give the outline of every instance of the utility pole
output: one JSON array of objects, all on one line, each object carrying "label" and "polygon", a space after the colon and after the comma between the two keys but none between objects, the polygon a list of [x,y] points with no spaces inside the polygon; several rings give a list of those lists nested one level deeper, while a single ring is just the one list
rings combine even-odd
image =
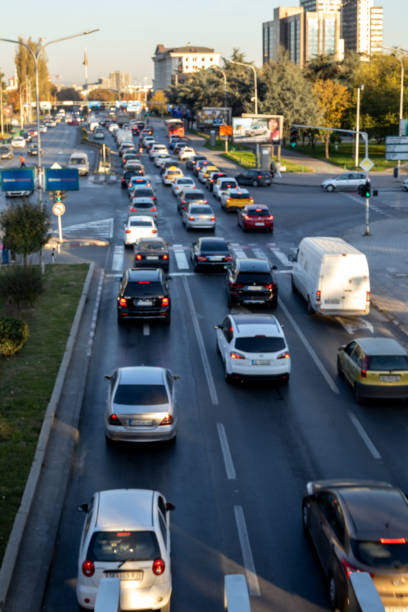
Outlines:
[{"label": "utility pole", "polygon": [[364,85],[360,85],[357,89],[357,109],[356,128],[356,132],[355,155],[355,167],[359,167],[359,149],[360,127],[360,107],[361,93],[364,89]]}]

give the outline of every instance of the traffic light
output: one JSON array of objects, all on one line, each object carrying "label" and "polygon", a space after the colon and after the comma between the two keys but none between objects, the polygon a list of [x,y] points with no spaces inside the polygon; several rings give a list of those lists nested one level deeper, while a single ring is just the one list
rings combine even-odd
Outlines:
[{"label": "traffic light", "polygon": [[293,148],[295,148],[297,144],[297,137],[298,135],[297,128],[293,126],[291,126],[290,131],[290,146]]},{"label": "traffic light", "polygon": [[55,204],[56,203],[62,202],[65,200],[66,196],[66,192],[64,191],[56,191],[54,197]]},{"label": "traffic light", "polygon": [[361,197],[366,198],[370,198],[372,194],[371,191],[371,183],[367,180],[365,183],[365,184],[359,186],[359,193]]}]

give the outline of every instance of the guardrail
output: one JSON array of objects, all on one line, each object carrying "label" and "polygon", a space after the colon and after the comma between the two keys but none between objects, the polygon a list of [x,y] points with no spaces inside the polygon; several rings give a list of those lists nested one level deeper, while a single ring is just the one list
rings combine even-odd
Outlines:
[{"label": "guardrail", "polygon": [[247,584],[245,576],[241,574],[234,574],[230,575],[225,575],[224,586],[224,607],[226,612],[250,612],[250,602]]},{"label": "guardrail", "polygon": [[348,612],[385,612],[385,608],[381,600],[370,574],[366,572],[354,572],[350,574],[349,603]]}]

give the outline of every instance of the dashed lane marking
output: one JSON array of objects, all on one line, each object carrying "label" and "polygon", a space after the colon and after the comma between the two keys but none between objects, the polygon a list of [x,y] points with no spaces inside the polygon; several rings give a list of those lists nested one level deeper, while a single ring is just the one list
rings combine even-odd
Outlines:
[{"label": "dashed lane marking", "polygon": [[250,595],[260,597],[261,593],[258,577],[257,576],[250,543],[244,514],[242,506],[234,506],[234,513],[241,549],[244,567],[248,585],[248,588]]},{"label": "dashed lane marking", "polygon": [[124,254],[124,246],[122,245],[117,245],[113,247],[112,267],[112,271],[122,272],[123,268]]},{"label": "dashed lane marking", "polygon": [[373,443],[363,427],[360,422],[356,415],[350,411],[347,412],[351,421],[373,457],[378,460],[381,459],[381,455]]},{"label": "dashed lane marking", "polygon": [[176,244],[178,245],[173,245],[173,250],[177,265],[180,270],[186,269],[190,268],[185,254],[183,245]]},{"label": "dashed lane marking", "polygon": [[230,481],[236,479],[236,473],[231,454],[227,436],[224,425],[220,423],[217,423],[217,430],[221,447],[227,477]]}]

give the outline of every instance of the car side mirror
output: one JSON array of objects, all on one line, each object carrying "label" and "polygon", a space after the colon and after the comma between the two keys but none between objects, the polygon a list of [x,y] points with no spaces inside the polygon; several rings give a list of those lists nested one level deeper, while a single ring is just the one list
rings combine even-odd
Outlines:
[{"label": "car side mirror", "polygon": [[292,262],[296,262],[296,256],[293,254],[289,254],[288,256],[288,260]]},{"label": "car side mirror", "polygon": [[171,511],[175,510],[175,505],[169,502],[166,502],[165,509],[166,507],[166,511]]},{"label": "car side mirror", "polygon": [[88,513],[89,509],[89,505],[86,503],[79,505],[77,508],[78,511],[81,512]]},{"label": "car side mirror", "polygon": [[180,376],[178,375],[173,375],[173,380],[179,380],[180,378]]},{"label": "car side mirror", "polygon": [[105,375],[104,378],[108,380],[111,380],[112,379],[112,375]]},{"label": "car side mirror", "polygon": [[339,347],[338,346],[338,350],[345,350],[346,349],[346,345],[343,345]]},{"label": "car side mirror", "polygon": [[276,270],[279,268],[275,265],[272,265],[272,270]]},{"label": "car side mirror", "polygon": [[214,325],[214,329],[221,329],[221,325]]}]

